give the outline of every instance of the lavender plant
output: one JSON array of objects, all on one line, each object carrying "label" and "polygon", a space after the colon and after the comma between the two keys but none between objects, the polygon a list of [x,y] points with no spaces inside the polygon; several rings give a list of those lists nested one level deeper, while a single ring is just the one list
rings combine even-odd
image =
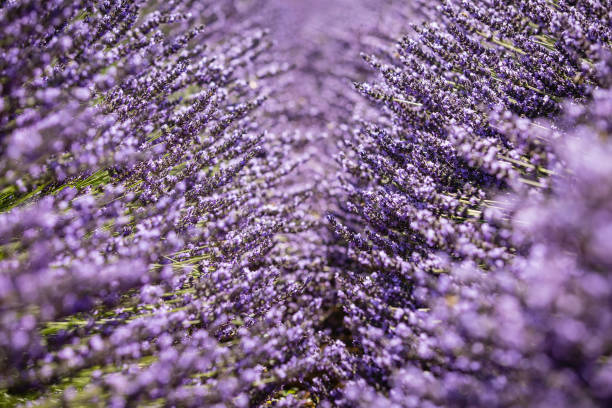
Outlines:
[{"label": "lavender plant", "polygon": [[2,29],[1,98],[2,210],[0,217],[0,388],[9,402],[35,398],[41,404],[126,406],[148,402],[169,405],[192,406],[220,403],[245,406],[274,394],[290,369],[303,374],[304,362],[292,369],[291,356],[317,354],[317,345],[301,322],[309,316],[294,303],[295,293],[304,292],[297,272],[311,269],[318,263],[306,244],[310,237],[294,238],[282,236],[306,231],[315,220],[302,208],[312,189],[307,186],[288,188],[286,178],[305,158],[287,157],[293,146],[304,143],[297,135],[272,136],[275,119],[257,109],[271,92],[268,81],[285,67],[265,55],[271,45],[263,31],[249,24],[234,2],[76,1],[34,1],[1,3],[0,21]]},{"label": "lavender plant", "polygon": [[[365,406],[372,403],[388,406],[596,406],[607,406],[610,402],[610,331],[609,306],[610,302],[609,249],[610,210],[608,198],[611,173],[608,162],[610,123],[610,90],[595,91],[593,103],[585,106],[568,105],[560,123],[572,129],[561,134],[549,128],[540,134],[556,140],[554,150],[561,165],[552,177],[550,190],[546,192],[514,193],[504,198],[504,209],[491,217],[509,226],[504,229],[518,254],[504,267],[487,270],[472,261],[449,263],[449,269],[437,276],[422,274],[418,279],[417,290],[428,291],[427,308],[392,307],[393,315],[387,322],[389,328],[363,336],[378,346],[369,352],[390,371],[388,392],[381,393],[365,378],[355,379],[347,388],[344,402],[350,405]],[[511,213],[512,221],[500,220]]]},{"label": "lavender plant", "polygon": [[[302,5],[251,0],[28,1],[0,3],[0,404],[47,406],[324,406],[607,406],[611,403],[610,333],[610,165],[612,34],[609,1],[527,1],[350,2],[353,27],[334,25],[335,14],[344,15],[344,3],[319,2],[307,15]],[[283,20],[304,23],[294,37],[283,38]],[[351,57],[358,48],[375,76]],[[348,79],[355,80],[356,95],[343,86]],[[325,159],[338,151],[337,164]],[[270,24],[272,35],[259,27]]]},{"label": "lavender plant", "polygon": [[[610,402],[606,393],[607,323],[596,324],[577,306],[602,302],[606,268],[581,269],[583,253],[600,252],[598,243],[587,238],[581,241],[595,212],[603,229],[609,222],[589,199],[590,193],[575,188],[589,178],[590,171],[606,171],[602,160],[583,163],[584,155],[568,158],[568,140],[577,139],[582,147],[593,143],[592,133],[607,137],[609,103],[599,89],[610,87],[610,5],[605,2],[486,1],[462,2],[440,1],[437,6],[419,2],[425,22],[413,26],[414,33],[403,37],[394,48],[363,57],[379,74],[379,81],[356,84],[356,88],[378,108],[379,118],[362,121],[340,135],[341,182],[345,191],[339,210],[329,212],[330,226],[347,247],[344,256],[338,254],[344,330],[351,347],[355,374],[335,403],[347,405],[416,406],[605,406]],[[587,274],[598,281],[603,293],[598,295],[573,286]],[[544,121],[558,116],[567,100],[572,103],[560,125]],[[575,110],[596,109],[599,113],[576,119]],[[564,309],[555,300],[569,296],[576,302]],[[597,101],[589,108],[579,108],[595,94]],[[606,144],[597,143],[591,152],[607,150]],[[566,225],[561,213],[577,221]],[[586,353],[584,343],[591,341],[594,348]]]}]

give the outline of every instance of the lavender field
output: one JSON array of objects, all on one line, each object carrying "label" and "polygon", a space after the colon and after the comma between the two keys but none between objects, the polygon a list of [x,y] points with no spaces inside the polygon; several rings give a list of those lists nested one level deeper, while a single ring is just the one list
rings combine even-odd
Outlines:
[{"label": "lavender field", "polygon": [[341,407],[345,408],[524,407],[612,407],[612,0],[0,0],[0,407]]}]

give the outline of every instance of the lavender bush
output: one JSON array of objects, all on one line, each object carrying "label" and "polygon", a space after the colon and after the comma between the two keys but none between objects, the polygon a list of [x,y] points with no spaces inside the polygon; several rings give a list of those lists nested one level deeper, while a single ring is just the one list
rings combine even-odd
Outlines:
[{"label": "lavender bush", "polygon": [[[611,220],[598,197],[609,186],[606,153],[609,128],[609,92],[598,90],[610,86],[610,5],[597,2],[445,2],[433,7],[424,2],[420,11],[427,22],[413,26],[414,33],[404,36],[394,49],[363,57],[380,75],[379,81],[356,84],[357,89],[379,107],[379,118],[363,122],[342,135],[340,161],[344,168],[342,210],[329,214],[332,229],[348,244],[346,258],[342,261],[345,325],[353,345],[356,376],[347,383],[340,402],[348,406],[605,406],[609,404],[607,315],[609,282],[605,245]],[[569,104],[560,120],[555,118],[565,104]],[[594,96],[593,105],[580,106]]]},{"label": "lavender bush", "polygon": [[283,245],[276,245],[283,234],[306,231],[314,219],[302,209],[302,203],[311,193],[309,186],[286,188],[285,179],[304,158],[286,156],[293,146],[304,142],[295,135],[272,136],[273,118],[255,112],[271,91],[267,82],[286,68],[275,60],[259,57],[271,46],[263,31],[241,20],[244,12],[231,2],[61,2],[3,2],[1,18],[4,35],[2,42],[2,187],[1,242],[0,387],[12,395],[39,398],[41,403],[130,405],[149,400],[184,406],[228,402],[241,406],[265,396],[265,387],[274,382],[289,357],[276,351],[282,347],[310,350],[301,333],[277,326],[292,312],[281,305],[306,283],[291,277],[292,271],[313,267],[307,251],[297,252],[288,237]]},{"label": "lavender bush", "polygon": [[453,406],[608,406],[612,401],[612,353],[611,200],[612,26],[609,1],[522,0],[512,1],[313,2],[310,11],[297,4],[257,0],[93,1],[0,1],[0,405],[127,406],[347,406],[433,407]]}]

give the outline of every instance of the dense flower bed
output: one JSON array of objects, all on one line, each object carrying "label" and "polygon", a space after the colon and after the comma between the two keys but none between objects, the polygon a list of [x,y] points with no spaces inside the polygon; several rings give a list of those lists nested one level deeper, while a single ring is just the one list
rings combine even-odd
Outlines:
[{"label": "dense flower bed", "polygon": [[[0,0],[0,405],[87,406],[379,406],[402,407],[489,406],[608,406],[612,401],[612,160],[612,19],[609,0],[408,1],[377,8],[378,22],[331,32],[296,51],[297,41],[276,45],[265,27],[271,2],[230,0],[122,1]],[[279,18],[298,22],[302,15],[287,4]],[[303,35],[312,39],[328,19],[302,28]],[[369,22],[367,2],[359,2],[352,11]]]}]

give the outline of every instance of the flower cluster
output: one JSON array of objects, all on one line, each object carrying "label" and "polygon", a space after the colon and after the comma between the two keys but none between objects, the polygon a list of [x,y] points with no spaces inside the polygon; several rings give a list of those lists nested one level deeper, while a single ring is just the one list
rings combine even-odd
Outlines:
[{"label": "flower cluster", "polygon": [[320,299],[311,300],[304,287],[323,270],[318,239],[307,233],[318,220],[304,209],[313,187],[287,182],[294,169],[308,158],[289,152],[309,141],[294,131],[276,135],[275,117],[259,107],[273,91],[269,83],[287,68],[268,55],[271,44],[266,33],[247,21],[243,2],[66,1],[31,0],[22,2],[2,2],[0,9],[1,45],[0,206],[0,387],[18,400],[35,398],[47,404],[123,406],[155,401],[182,407],[219,403],[243,406],[272,397],[284,380],[328,368],[339,358],[330,348],[323,353],[314,332]]},{"label": "flower cluster", "polygon": [[[422,1],[420,12],[427,22],[413,26],[414,33],[403,37],[393,49],[363,57],[379,74],[379,80],[354,85],[378,109],[379,118],[363,120],[341,134],[339,160],[344,170],[340,177],[345,192],[329,219],[331,228],[346,245],[346,257],[340,260],[343,326],[351,343],[355,375],[346,385],[338,402],[350,406],[594,406],[609,403],[608,382],[609,324],[607,320],[610,288],[606,241],[611,220],[605,197],[611,174],[604,158],[609,146],[596,138],[609,139],[610,91],[598,91],[610,86],[610,8],[598,2],[494,1],[439,2],[436,6]],[[561,113],[562,120],[551,121]]]},{"label": "flower cluster", "polygon": [[608,157],[612,152],[612,27],[609,0],[455,0],[388,2],[312,0],[310,10],[298,3],[261,0],[0,0],[0,405],[239,407],[262,406],[365,406],[416,407],[471,406],[609,406],[612,402],[612,279],[612,169]]},{"label": "flower cluster", "polygon": [[[447,269],[435,275],[417,271],[412,290],[422,303],[419,309],[406,304],[384,305],[389,314],[384,326],[376,332],[363,334],[374,365],[388,373],[385,382],[389,391],[381,394],[367,378],[357,379],[346,388],[347,405],[375,404],[412,407],[435,406],[607,406],[611,397],[609,353],[611,345],[610,305],[612,289],[609,271],[612,253],[609,246],[612,211],[609,205],[612,170],[606,158],[610,151],[610,113],[612,92],[596,90],[592,104],[585,106],[567,106],[562,123],[572,129],[561,136],[554,129],[543,133],[557,139],[554,150],[563,166],[552,178],[550,190],[545,192],[515,193],[503,197],[503,209],[490,217],[508,226],[503,230],[516,253],[506,266],[487,268],[476,262],[447,260]],[[512,214],[512,221],[503,221],[507,214]]]}]

